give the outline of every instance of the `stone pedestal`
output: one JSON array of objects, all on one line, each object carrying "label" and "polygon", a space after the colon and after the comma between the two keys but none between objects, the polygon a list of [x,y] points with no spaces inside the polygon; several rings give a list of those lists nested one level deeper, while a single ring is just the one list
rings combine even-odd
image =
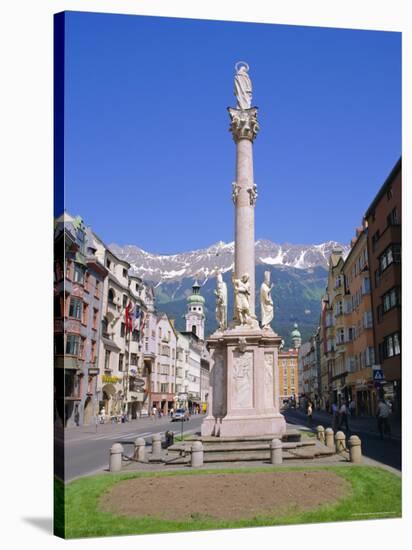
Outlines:
[{"label": "stone pedestal", "polygon": [[253,329],[243,326],[238,326],[222,332],[215,332],[208,341],[211,357],[210,382],[208,404],[208,414],[203,422],[201,430],[202,436],[230,437],[271,435],[281,438],[286,431],[286,422],[279,409],[278,350],[282,339],[270,329]]}]

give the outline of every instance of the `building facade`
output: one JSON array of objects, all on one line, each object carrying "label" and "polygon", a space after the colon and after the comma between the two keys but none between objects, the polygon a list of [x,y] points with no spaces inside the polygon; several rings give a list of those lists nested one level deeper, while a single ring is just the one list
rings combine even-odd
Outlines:
[{"label": "building facade", "polygon": [[95,254],[96,248],[92,233],[86,227],[80,217],[73,217],[65,212],[56,222],[55,245],[57,249],[55,255],[54,314],[55,370],[56,375],[55,390],[61,404],[58,415],[64,426],[69,426],[88,424],[92,421],[97,406],[99,362],[100,323],[102,312],[103,285],[107,277],[107,271],[99,262]]},{"label": "building facade", "polygon": [[373,322],[371,299],[371,289],[367,243],[368,230],[365,223],[364,226],[357,229],[356,236],[352,239],[350,252],[346,258],[343,269],[346,290],[344,301],[344,309],[347,374],[347,384],[349,392],[349,399],[355,401],[357,414],[374,414],[377,403],[373,379],[373,366],[375,362]]},{"label": "building facade", "polygon": [[393,400],[395,413],[400,414],[401,406],[401,215],[402,209],[401,198],[402,168],[400,159],[396,164],[369,207],[365,215],[368,228],[368,237],[367,241],[372,292],[371,296],[373,319],[376,365],[383,370],[384,381],[379,383],[378,390]]},{"label": "building facade", "polygon": [[154,406],[165,414],[180,406],[198,412],[206,409],[209,384],[209,357],[204,340],[204,299],[200,294],[200,285],[195,281],[189,300],[185,324],[190,330],[180,334],[166,314],[156,312],[154,288],[138,277],[130,274],[130,264],[115,255],[91,229],[86,227],[82,219],[65,213],[55,224],[54,306],[55,360],[55,422],[67,427],[95,422],[100,418],[106,421],[119,421],[126,415],[130,420],[151,413]]},{"label": "building facade", "polygon": [[[328,281],[325,299],[325,332],[322,339],[327,341],[325,346],[320,349],[320,353],[325,355],[323,362],[326,360],[328,375],[328,385],[329,407],[334,402],[340,404],[343,400],[347,400],[349,396],[346,380],[347,373],[345,339],[344,307],[345,285],[343,270],[344,261],[343,256],[343,250],[340,248],[334,248],[329,259]],[[322,364],[322,357],[318,363]]]},{"label": "building facade", "polygon": [[157,317],[156,338],[156,353],[155,366],[151,378],[151,398],[152,406],[164,414],[168,414],[169,411],[176,406],[175,401],[176,390],[175,386],[176,374],[176,365],[177,361],[176,357],[177,341],[176,335],[173,324],[165,313],[159,313]]},{"label": "building facade", "polygon": [[280,349],[278,356],[279,382],[279,394],[280,406],[281,406],[290,400],[297,400],[299,384],[298,363],[298,349],[292,349],[286,350]]}]

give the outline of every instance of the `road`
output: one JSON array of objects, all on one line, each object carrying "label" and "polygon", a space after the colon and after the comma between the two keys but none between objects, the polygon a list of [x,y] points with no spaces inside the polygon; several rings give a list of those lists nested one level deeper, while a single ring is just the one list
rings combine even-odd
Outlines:
[{"label": "road", "polygon": [[[137,437],[142,437],[149,440],[154,433],[163,433],[168,430],[174,431],[175,435],[180,434],[182,422],[171,422],[168,416],[154,420],[147,418],[139,419],[123,424],[107,424],[95,426],[82,427],[66,429],[64,433],[64,480],[69,481],[79,477],[100,472],[108,466],[110,449],[113,444],[118,442],[124,446],[125,454],[132,454],[133,444]],[[189,421],[183,423],[184,432],[198,431],[205,415],[193,415]],[[56,438],[58,448],[63,445],[62,439]],[[57,472],[60,478],[63,468],[56,467],[61,473]],[[59,466],[61,461],[57,458],[55,463]],[[57,452],[55,456],[61,454]]]},{"label": "road", "polygon": [[[63,448],[63,432],[56,433],[55,461],[56,467],[56,475],[61,478],[69,481],[79,477],[100,472],[108,466],[110,449],[113,444],[119,442],[124,446],[125,454],[132,454],[134,440],[139,436],[149,440],[154,433],[163,433],[168,430],[174,431],[176,435],[180,433],[181,427],[181,422],[171,422],[169,417],[159,419],[153,420],[149,418],[135,420],[124,424],[109,424],[94,426],[64,429],[64,437],[65,443]],[[351,432],[361,437],[363,454],[368,457],[397,469],[401,471],[401,443],[399,435],[395,435],[393,439],[380,440],[376,427],[375,419],[350,419]],[[306,416],[303,411],[292,409],[282,410],[288,424],[306,425]],[[204,415],[196,415],[191,417],[190,421],[183,423],[184,432],[194,432],[199,431]],[[323,412],[315,411],[313,415],[313,425],[322,424],[325,428],[331,426],[331,415]],[[64,447],[64,460],[62,459],[63,453]]]},{"label": "road", "polygon": [[[394,438],[381,440],[377,431],[375,418],[350,418],[349,423],[350,435],[354,434],[360,437],[362,445],[362,453],[366,456],[372,459],[397,469],[401,471],[401,441],[399,429],[394,431]],[[282,411],[288,424],[294,424],[307,425],[306,416],[304,412],[298,409],[286,409]],[[331,427],[332,417],[331,415],[322,411],[315,411],[313,414],[313,426],[322,425],[326,428]]]}]

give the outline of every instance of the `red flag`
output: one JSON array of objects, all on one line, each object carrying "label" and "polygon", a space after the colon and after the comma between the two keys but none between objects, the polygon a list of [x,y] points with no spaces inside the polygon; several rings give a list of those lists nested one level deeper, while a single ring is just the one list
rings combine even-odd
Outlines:
[{"label": "red flag", "polygon": [[133,328],[132,311],[133,307],[130,301],[126,306],[125,311],[125,324],[126,330],[131,332]]},{"label": "red flag", "polygon": [[140,340],[143,340],[144,332],[144,330],[148,316],[143,310],[141,314],[140,329]]}]

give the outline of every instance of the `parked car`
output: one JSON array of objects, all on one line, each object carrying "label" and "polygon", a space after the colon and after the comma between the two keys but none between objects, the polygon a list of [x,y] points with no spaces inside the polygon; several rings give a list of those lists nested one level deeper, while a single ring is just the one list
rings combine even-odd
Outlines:
[{"label": "parked car", "polygon": [[171,418],[172,423],[174,421],[189,421],[190,418],[189,413],[186,409],[180,408],[175,411],[172,420]]}]

